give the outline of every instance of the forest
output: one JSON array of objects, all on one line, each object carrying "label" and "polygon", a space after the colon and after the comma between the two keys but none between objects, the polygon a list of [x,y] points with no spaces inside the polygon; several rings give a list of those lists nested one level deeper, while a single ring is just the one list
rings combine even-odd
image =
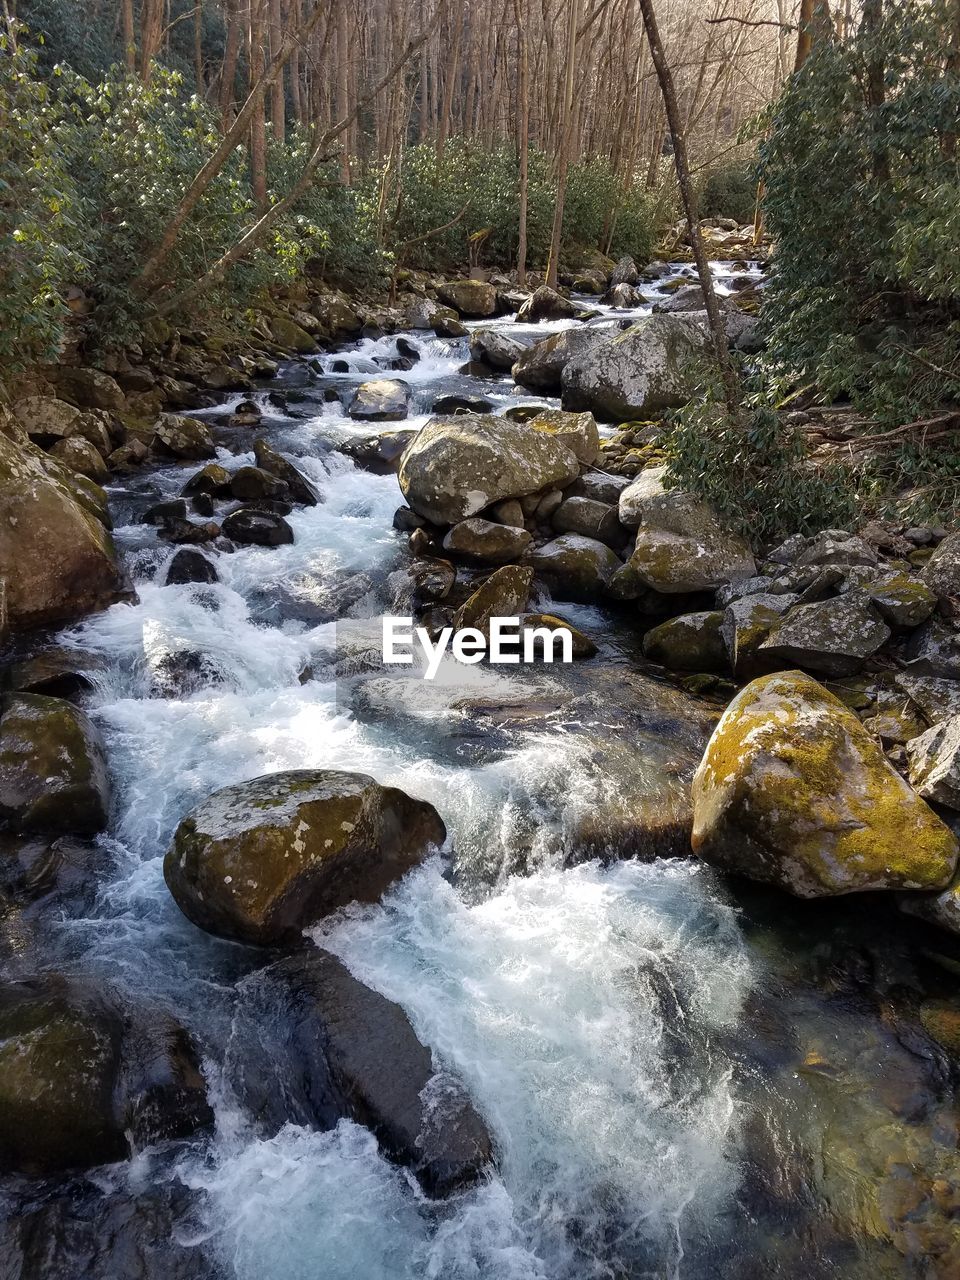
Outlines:
[{"label": "forest", "polygon": [[0,0],[0,1280],[957,1280],[960,1248],[960,0]]}]

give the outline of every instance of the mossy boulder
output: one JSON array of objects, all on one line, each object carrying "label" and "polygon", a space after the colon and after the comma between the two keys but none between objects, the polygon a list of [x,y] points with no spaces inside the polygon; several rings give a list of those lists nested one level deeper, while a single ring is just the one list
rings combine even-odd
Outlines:
[{"label": "mossy boulder", "polygon": [[445,282],[439,286],[437,292],[441,301],[453,308],[462,316],[470,318],[484,318],[494,315],[497,309],[497,292],[495,286],[483,281],[468,279]]},{"label": "mossy boulder", "polygon": [[13,407],[14,416],[30,437],[65,439],[74,435],[79,429],[81,414],[80,409],[66,401],[49,396],[38,395],[26,397],[16,402]]},{"label": "mossy boulder", "polygon": [[719,611],[706,611],[685,614],[666,621],[648,631],[643,642],[643,653],[648,659],[672,670],[700,672],[726,672],[729,667],[726,649],[721,632],[723,613]]},{"label": "mossy boulder", "polygon": [[630,563],[645,585],[663,594],[687,593],[713,589],[734,580],[752,577],[756,572],[756,567],[749,545],[737,535],[723,528],[712,509],[689,494],[674,490],[657,492],[653,485],[649,494],[640,504],[642,517]]},{"label": "mossy boulder", "polygon": [[767,673],[781,665],[775,657],[759,654],[760,648],[780,619],[800,599],[796,594],[763,591],[746,595],[732,601],[724,611],[721,632],[731,667],[735,675],[741,679]]},{"label": "mossy boulder", "polygon": [[518,560],[531,543],[531,535],[524,529],[475,517],[454,524],[443,539],[443,547],[449,554],[482,564],[503,564]]},{"label": "mossy boulder", "polygon": [[498,569],[487,578],[457,611],[454,621],[455,629],[471,628],[486,631],[492,617],[518,617],[526,607],[533,579],[533,570],[527,566],[507,565]]},{"label": "mossy boulder", "polygon": [[849,709],[811,677],[795,670],[755,679],[730,703],[710,740],[693,783],[694,821],[692,844],[699,857],[724,870],[775,885],[803,898],[879,889],[939,889],[948,883],[957,863],[958,847],[954,835],[887,762],[881,750]]},{"label": "mossy boulder", "polygon": [[69,482],[64,474],[67,470],[29,445],[20,446],[5,435],[0,435],[0,572],[0,593],[5,593],[7,621],[12,630],[67,622],[128,596],[128,589],[117,562],[110,534],[97,515],[97,504],[91,495],[81,499],[86,486],[95,491],[98,487],[78,476]]},{"label": "mossy boulder", "polygon": [[590,659],[598,653],[598,646],[588,635],[566,620],[554,614],[542,613],[529,613],[523,617],[523,632],[545,629],[553,631],[563,631],[571,636],[572,653],[574,660]]},{"label": "mossy boulder", "polygon": [[592,603],[604,597],[614,573],[622,567],[622,562],[613,550],[597,540],[577,534],[564,534],[530,553],[530,561],[538,575],[542,575],[547,581],[555,595],[562,599]]},{"label": "mossy boulder", "polygon": [[319,492],[300,470],[284,456],[270,446],[265,440],[259,438],[254,441],[254,453],[258,467],[274,476],[285,484],[293,502],[310,507],[317,505],[321,501]]},{"label": "mossy boulder", "polygon": [[596,421],[591,413],[574,413],[561,410],[545,410],[529,420],[529,424],[532,429],[552,436],[568,447],[582,464],[589,465],[594,463],[600,453],[600,442]]},{"label": "mossy boulder", "polygon": [[210,428],[200,420],[172,413],[164,413],[159,416],[154,426],[155,437],[164,451],[177,458],[198,460],[213,457],[216,452]]},{"label": "mossy boulder", "polygon": [[798,664],[806,669],[832,677],[853,675],[890,637],[890,629],[881,617],[866,592],[858,589],[839,597],[797,606],[786,613],[759,647],[758,654],[789,664]]},{"label": "mossy boulder", "polygon": [[94,724],[82,710],[63,699],[34,694],[7,694],[0,702],[0,820],[16,831],[55,834],[93,835],[104,829],[108,819],[110,788],[102,740]]},{"label": "mossy boulder", "polygon": [[300,354],[313,354],[320,349],[314,336],[289,316],[278,313],[270,316],[268,321],[270,334],[274,341],[283,351]]},{"label": "mossy boulder", "polygon": [[864,585],[864,590],[883,620],[890,626],[897,629],[909,629],[919,626],[931,616],[937,604],[937,595],[922,581],[903,572],[894,572]]},{"label": "mossy boulder", "polygon": [[512,376],[517,384],[530,390],[553,395],[560,394],[562,387],[562,373],[568,362],[575,356],[581,355],[588,356],[589,352],[600,346],[609,336],[606,330],[585,326],[577,326],[562,331],[532,345],[520,354],[512,369]]},{"label": "mossy boulder", "polygon": [[296,941],[306,926],[354,901],[373,901],[445,839],[445,827],[433,807],[394,788],[382,786],[366,775],[330,770],[304,770],[279,773],[230,786],[213,794],[181,821],[163,865],[166,882],[183,913],[201,928],[220,936],[262,945]]},{"label": "mossy boulder", "polygon": [[77,436],[59,440],[51,450],[51,455],[71,470],[98,482],[103,483],[109,480],[110,473],[102,455],[87,439]]}]

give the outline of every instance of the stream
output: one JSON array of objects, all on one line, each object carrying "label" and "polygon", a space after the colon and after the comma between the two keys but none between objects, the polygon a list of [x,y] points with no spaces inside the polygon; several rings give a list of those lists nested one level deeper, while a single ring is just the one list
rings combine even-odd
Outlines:
[{"label": "stream", "polygon": [[[77,1181],[76,1197],[189,1188],[189,1209],[176,1218],[176,1241],[240,1280],[744,1280],[767,1277],[935,1280],[960,1274],[956,1080],[915,1027],[917,994],[951,981],[885,903],[803,903],[726,882],[685,854],[684,817],[690,779],[717,713],[641,663],[638,632],[625,614],[557,601],[554,608],[599,643],[595,659],[547,672],[445,667],[433,685],[370,661],[383,612],[405,612],[407,541],[391,524],[401,497],[395,476],[360,471],[335,445],[378,429],[345,416],[349,390],[369,376],[401,377],[412,386],[411,416],[397,428],[421,426],[439,394],[485,396],[495,407],[544,402],[501,378],[462,374],[469,341],[405,333],[421,357],[408,372],[383,372],[397,354],[397,335],[358,341],[335,353],[291,361],[255,394],[264,416],[256,430],[223,425],[238,396],[199,414],[216,426],[219,462],[230,470],[252,462],[256,434],[292,459],[321,493],[320,505],[292,510],[293,545],[213,551],[219,584],[162,586],[173,551],[140,516],[149,505],[176,496],[199,463],[173,465],[116,481],[109,490],[117,537],[139,594],[57,637],[91,664],[97,689],[84,702],[106,739],[115,798],[100,884],[81,909],[26,924],[12,970],[69,970],[175,1014],[199,1044],[217,1121],[214,1134],[154,1149]],[[277,770],[318,767],[358,770],[433,803],[449,828],[448,847],[373,906],[355,907],[312,932],[362,980],[402,1006],[438,1064],[460,1076],[495,1139],[497,1168],[483,1184],[442,1202],[428,1200],[411,1177],[381,1156],[370,1132],[347,1120],[325,1133],[290,1125],[264,1138],[236,1099],[235,1067],[252,1032],[237,1003],[269,956],[201,933],[182,916],[164,884],[161,861],[180,818],[216,788]],[[569,322],[523,327],[507,316],[481,325],[535,338]],[[721,292],[742,265],[714,264]],[[637,316],[600,307],[596,324]],[[5,1192],[7,1208],[23,1211],[22,1189]]]}]

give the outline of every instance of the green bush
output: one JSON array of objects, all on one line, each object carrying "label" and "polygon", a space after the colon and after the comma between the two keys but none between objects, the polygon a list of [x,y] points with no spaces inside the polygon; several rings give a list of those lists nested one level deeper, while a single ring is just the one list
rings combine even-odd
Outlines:
[{"label": "green bush", "polygon": [[753,222],[756,210],[757,184],[756,168],[754,164],[741,161],[731,161],[711,167],[707,173],[699,194],[700,215],[704,218],[732,218],[742,225]]},{"label": "green bush", "polygon": [[641,263],[649,261],[652,256],[663,222],[656,198],[637,187],[626,189],[607,158],[598,157],[575,164],[570,168],[564,214],[563,254],[571,260],[587,249],[604,249],[616,257],[627,253]]}]

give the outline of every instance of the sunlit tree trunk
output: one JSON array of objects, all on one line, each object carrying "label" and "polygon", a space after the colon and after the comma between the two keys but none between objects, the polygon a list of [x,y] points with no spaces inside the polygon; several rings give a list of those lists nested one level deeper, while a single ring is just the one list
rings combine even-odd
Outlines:
[{"label": "sunlit tree trunk", "polygon": [[[266,129],[263,97],[261,96],[251,116],[248,147],[252,196],[258,209],[265,210],[267,203],[266,146]],[[262,79],[264,71],[264,37],[265,31],[264,16],[265,0],[250,0],[248,16],[248,87],[251,92]]]},{"label": "sunlit tree trunk", "polygon": [[555,207],[546,277],[546,283],[555,288],[558,282],[559,261],[562,238],[564,210],[572,137],[573,109],[573,94],[576,66],[577,40],[581,6],[580,0],[570,0],[569,6],[563,103],[560,124],[559,160],[557,170]]}]

